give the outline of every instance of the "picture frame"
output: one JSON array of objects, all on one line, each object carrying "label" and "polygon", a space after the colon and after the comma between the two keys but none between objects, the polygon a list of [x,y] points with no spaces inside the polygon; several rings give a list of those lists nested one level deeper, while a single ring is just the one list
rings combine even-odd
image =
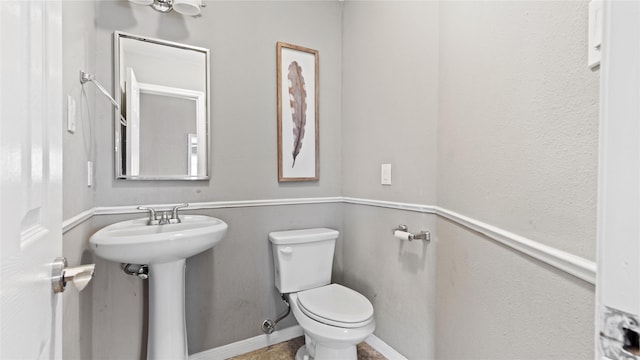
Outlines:
[{"label": "picture frame", "polygon": [[283,42],[276,42],[277,66],[276,72],[277,82],[277,121],[278,143],[278,182],[319,181],[319,52],[316,50]]}]

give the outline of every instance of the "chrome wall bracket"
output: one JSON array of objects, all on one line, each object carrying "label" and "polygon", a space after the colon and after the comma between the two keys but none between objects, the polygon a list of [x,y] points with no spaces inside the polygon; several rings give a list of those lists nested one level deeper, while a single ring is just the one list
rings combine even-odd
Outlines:
[{"label": "chrome wall bracket", "polygon": [[80,83],[83,85],[88,82],[93,83],[100,92],[107,97],[116,110],[120,118],[120,122],[123,126],[127,126],[127,121],[122,114],[120,105],[117,102],[101,84],[96,80],[94,75],[87,73],[80,69]]}]

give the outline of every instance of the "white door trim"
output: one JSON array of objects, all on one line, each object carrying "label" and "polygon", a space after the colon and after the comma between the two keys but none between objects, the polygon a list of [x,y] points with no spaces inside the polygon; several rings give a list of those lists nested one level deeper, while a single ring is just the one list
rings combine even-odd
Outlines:
[{"label": "white door trim", "polygon": [[595,359],[634,358],[622,350],[622,322],[634,319],[637,323],[640,312],[640,1],[605,1],[603,11],[603,35],[601,64],[599,178],[597,247],[597,267],[595,333]]}]

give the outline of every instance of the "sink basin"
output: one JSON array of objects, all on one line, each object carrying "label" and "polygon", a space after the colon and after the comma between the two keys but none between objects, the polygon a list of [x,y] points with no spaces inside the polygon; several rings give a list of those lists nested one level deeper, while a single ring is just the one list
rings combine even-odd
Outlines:
[{"label": "sink basin", "polygon": [[228,225],[224,222],[216,218],[198,215],[181,215],[181,224],[147,225],[147,218],[124,221],[110,225],[96,232],[90,239],[90,245],[97,256],[115,262],[148,265],[149,295],[149,321],[147,341],[147,359],[152,360],[163,359],[188,360],[185,311],[185,274],[186,258],[195,255],[213,247],[226,235]]},{"label": "sink basin", "polygon": [[90,244],[96,255],[104,259],[116,262],[138,264],[149,264],[164,263],[188,258],[211,248],[217,244],[224,236],[227,230],[227,224],[219,219],[207,216],[197,215],[181,215],[181,223],[158,225],[146,225],[148,218],[143,218],[115,223],[100,230],[91,237]]}]

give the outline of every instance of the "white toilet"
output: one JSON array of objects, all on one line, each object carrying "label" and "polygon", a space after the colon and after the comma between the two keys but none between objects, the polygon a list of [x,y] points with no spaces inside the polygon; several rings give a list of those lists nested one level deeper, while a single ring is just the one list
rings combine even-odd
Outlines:
[{"label": "white toilet", "polygon": [[366,297],[353,290],[338,284],[330,284],[335,244],[339,231],[325,228],[273,232],[268,235],[272,244],[275,268],[275,285],[280,292],[288,295],[292,311],[295,317],[305,334],[305,345],[297,351],[296,360],[313,359],[317,360],[332,359],[357,359],[356,345],[372,334],[375,328],[372,305]]}]

